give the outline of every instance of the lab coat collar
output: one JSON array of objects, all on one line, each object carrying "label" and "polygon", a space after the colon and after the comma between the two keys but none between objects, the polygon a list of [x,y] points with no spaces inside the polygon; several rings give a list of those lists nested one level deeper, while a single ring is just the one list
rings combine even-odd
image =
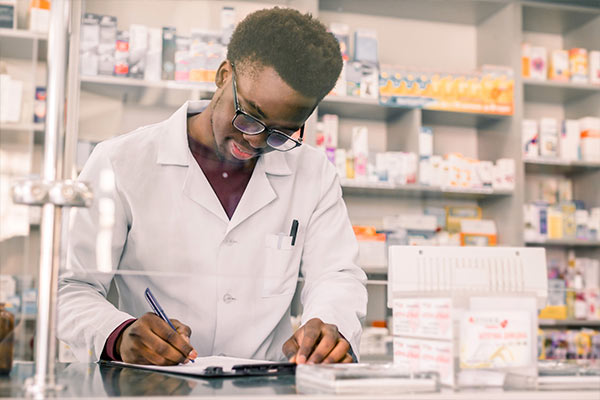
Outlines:
[{"label": "lab coat collar", "polygon": [[165,130],[162,134],[157,153],[157,164],[170,165],[189,166],[190,160],[190,152],[187,137],[187,114],[201,112],[208,107],[210,101],[205,100],[201,101],[187,101],[166,121]]},{"label": "lab coat collar", "polygon": [[[190,160],[190,152],[187,137],[187,115],[190,113],[196,113],[204,111],[211,102],[207,100],[201,101],[188,101],[181,106],[167,121],[166,126],[166,132],[163,133],[158,150],[157,164],[170,165],[189,166]],[[292,173],[287,162],[285,153],[273,151],[260,157],[257,164],[262,164],[262,169],[266,174],[284,176]]]}]

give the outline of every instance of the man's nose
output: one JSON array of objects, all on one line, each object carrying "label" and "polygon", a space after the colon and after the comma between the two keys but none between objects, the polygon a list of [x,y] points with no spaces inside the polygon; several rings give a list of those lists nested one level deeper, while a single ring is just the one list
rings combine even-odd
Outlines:
[{"label": "man's nose", "polygon": [[243,136],[244,140],[250,144],[254,149],[262,149],[268,146],[266,141],[267,137],[267,133],[264,133],[264,132],[256,135],[251,135],[243,134]]}]

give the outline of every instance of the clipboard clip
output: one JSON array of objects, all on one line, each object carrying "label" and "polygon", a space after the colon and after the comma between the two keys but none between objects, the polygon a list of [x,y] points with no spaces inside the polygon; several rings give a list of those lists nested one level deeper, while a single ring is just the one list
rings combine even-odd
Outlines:
[{"label": "clipboard clip", "polygon": [[252,376],[266,376],[287,375],[291,375],[295,374],[297,363],[264,363],[262,364],[242,364],[233,366],[232,369],[235,375]]}]

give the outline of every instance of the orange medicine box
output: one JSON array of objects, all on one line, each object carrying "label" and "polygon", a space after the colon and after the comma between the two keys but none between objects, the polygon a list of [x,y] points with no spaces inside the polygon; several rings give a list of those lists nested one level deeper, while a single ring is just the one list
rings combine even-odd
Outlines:
[{"label": "orange medicine box", "polygon": [[576,82],[580,82],[584,83],[588,81],[588,57],[587,50],[582,48],[574,48],[569,50],[569,59],[570,67],[571,81]]}]

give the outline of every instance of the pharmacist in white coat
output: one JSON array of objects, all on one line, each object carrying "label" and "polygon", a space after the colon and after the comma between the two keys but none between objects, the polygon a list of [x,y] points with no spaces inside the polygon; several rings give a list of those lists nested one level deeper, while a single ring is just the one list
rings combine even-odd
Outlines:
[{"label": "pharmacist in white coat", "polygon": [[[165,121],[101,143],[95,148],[80,177],[114,205],[114,219],[109,256],[113,270],[99,271],[97,247],[99,232],[100,208],[98,198],[90,209],[78,209],[71,223],[66,270],[59,279],[59,338],[70,346],[80,360],[114,359],[140,363],[175,364],[200,356],[219,355],[270,360],[289,360],[297,362],[350,362],[357,353],[367,300],[364,272],[356,266],[357,248],[335,169],[322,152],[301,143],[305,122],[323,96],[332,89],[342,65],[337,43],[318,21],[290,9],[272,9],[253,13],[237,26],[228,48],[228,60],[221,64],[216,77],[217,90],[211,101],[188,102]],[[290,320],[291,304],[300,273],[305,278],[301,296],[303,308],[300,330],[293,332]],[[150,288],[176,327],[176,332],[151,311],[144,297],[145,288]],[[105,299],[112,281],[116,287],[119,299],[116,308]],[[101,176],[115,176],[112,191],[100,187]]]}]

